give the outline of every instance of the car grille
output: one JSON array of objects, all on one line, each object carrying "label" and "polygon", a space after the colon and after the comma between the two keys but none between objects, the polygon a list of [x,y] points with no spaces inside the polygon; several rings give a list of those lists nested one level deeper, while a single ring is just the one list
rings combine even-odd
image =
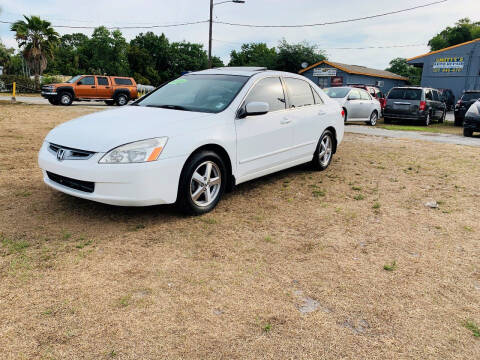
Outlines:
[{"label": "car grille", "polygon": [[64,186],[77,190],[89,193],[93,193],[94,192],[95,184],[94,182],[83,181],[70,178],[55,174],[47,171],[47,174],[50,180]]},{"label": "car grille", "polygon": [[58,151],[62,149],[65,152],[63,158],[62,156],[62,160],[86,160],[92,157],[95,153],[95,152],[88,151],[76,149],[71,148],[62,146],[56,144],[50,143],[48,149],[53,155],[57,156]]}]

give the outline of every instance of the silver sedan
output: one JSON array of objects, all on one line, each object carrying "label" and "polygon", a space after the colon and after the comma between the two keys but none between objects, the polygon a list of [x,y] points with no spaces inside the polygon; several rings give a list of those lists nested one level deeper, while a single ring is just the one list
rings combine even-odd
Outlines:
[{"label": "silver sedan", "polygon": [[350,87],[333,87],[324,89],[325,92],[329,97],[338,102],[344,111],[344,122],[350,121],[359,122],[365,122],[370,125],[375,126],[381,112],[381,106],[378,100],[372,97],[369,93],[362,89]]}]

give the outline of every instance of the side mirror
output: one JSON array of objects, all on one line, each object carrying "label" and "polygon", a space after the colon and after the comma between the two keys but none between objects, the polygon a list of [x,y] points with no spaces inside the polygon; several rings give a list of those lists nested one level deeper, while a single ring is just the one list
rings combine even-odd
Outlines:
[{"label": "side mirror", "polygon": [[247,104],[245,108],[246,112],[245,116],[261,115],[265,114],[269,112],[269,104],[265,102],[251,102]]},{"label": "side mirror", "polygon": [[78,85],[82,85],[82,81],[78,81],[77,84]]}]

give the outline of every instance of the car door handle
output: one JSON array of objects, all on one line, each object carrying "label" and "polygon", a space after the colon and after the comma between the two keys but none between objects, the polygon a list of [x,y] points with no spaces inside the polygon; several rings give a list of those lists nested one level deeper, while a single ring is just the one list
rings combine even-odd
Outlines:
[{"label": "car door handle", "polygon": [[111,87],[109,86],[104,87],[107,89],[108,89]]},{"label": "car door handle", "polygon": [[285,125],[291,123],[291,119],[285,118],[283,118],[280,122],[280,124]]},{"label": "car door handle", "polygon": [[91,88],[95,88],[95,86],[91,86]]}]

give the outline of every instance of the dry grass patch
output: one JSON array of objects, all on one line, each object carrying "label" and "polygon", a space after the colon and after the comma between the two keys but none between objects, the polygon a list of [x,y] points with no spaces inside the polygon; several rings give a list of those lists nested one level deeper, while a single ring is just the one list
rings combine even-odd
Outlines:
[{"label": "dry grass patch", "polygon": [[[68,108],[46,106],[0,105],[0,135],[10,135],[0,141],[0,347],[5,358],[51,359],[262,358],[423,358],[480,358],[480,344],[475,334],[480,320],[479,215],[480,152],[474,148],[348,134],[328,171],[320,173],[299,167],[240,185],[234,192],[227,194],[215,211],[202,217],[182,217],[172,207],[122,208],[88,202],[55,192],[43,185],[36,163],[37,152],[48,130],[66,120],[94,111],[80,106]],[[438,209],[427,208],[425,202],[437,200]],[[394,272],[383,269],[395,262]],[[363,200],[353,198],[361,193]]]}]

